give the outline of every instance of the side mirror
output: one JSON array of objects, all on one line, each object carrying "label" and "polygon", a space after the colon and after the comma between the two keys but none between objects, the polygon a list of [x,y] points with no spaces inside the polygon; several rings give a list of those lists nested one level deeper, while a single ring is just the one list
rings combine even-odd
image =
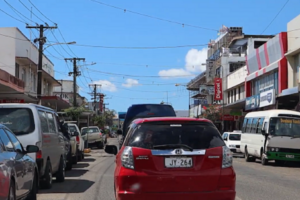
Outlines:
[{"label": "side mirror", "polygon": [[229,139],[225,138],[224,137],[224,141],[227,141]]},{"label": "side mirror", "polygon": [[26,153],[35,153],[39,151],[39,147],[35,145],[27,145],[26,149]]},{"label": "side mirror", "polygon": [[79,133],[76,131],[72,133],[72,136],[79,136]]},{"label": "side mirror", "polygon": [[114,145],[106,145],[105,148],[105,152],[109,154],[112,154],[117,155],[118,150],[116,146]]}]

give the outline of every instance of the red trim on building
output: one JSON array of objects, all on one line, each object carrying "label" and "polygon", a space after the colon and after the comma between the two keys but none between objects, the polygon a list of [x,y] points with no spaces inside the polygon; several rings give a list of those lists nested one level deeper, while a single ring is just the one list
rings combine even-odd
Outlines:
[{"label": "red trim on building", "polygon": [[258,77],[258,72],[255,72],[255,76]]},{"label": "red trim on building", "polygon": [[245,95],[246,97],[250,97],[252,95],[251,92],[251,81],[247,82],[245,79]]},{"label": "red trim on building", "polygon": [[263,68],[263,73],[266,73],[266,68]]},{"label": "red trim on building", "polygon": [[257,48],[256,51],[256,56],[258,64],[259,70],[262,68],[261,65],[260,57],[259,52],[259,48]]},{"label": "red trim on building", "polygon": [[283,59],[285,56],[286,51],[287,53],[287,32],[282,32],[280,33],[279,34],[279,38],[281,49],[281,53]]},{"label": "red trim on building", "polygon": [[278,62],[278,93],[279,95],[282,91],[283,90],[287,89],[288,84],[288,80],[287,77],[288,79],[287,64],[287,60],[285,56],[283,59]]},{"label": "red trim on building", "polygon": [[264,51],[267,67],[270,63],[269,62],[269,57],[267,47],[267,43],[265,43],[264,46]]},{"label": "red trim on building", "polygon": [[246,61],[247,73],[248,71],[247,75],[249,75],[249,70],[247,57],[246,55]]}]

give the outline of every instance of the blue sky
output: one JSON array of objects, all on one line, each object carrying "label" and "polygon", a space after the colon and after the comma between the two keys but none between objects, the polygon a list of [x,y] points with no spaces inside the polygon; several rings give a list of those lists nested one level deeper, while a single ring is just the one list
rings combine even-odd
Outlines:
[{"label": "blue sky", "polygon": [[[5,1],[0,1],[0,8],[9,14],[30,24],[30,12],[23,6],[25,5],[33,11],[32,21],[39,23],[47,22],[51,26],[54,22],[58,24],[59,30],[45,32],[48,42],[66,42],[76,41],[77,45],[68,46],[60,45],[49,47],[45,53],[55,65],[55,78],[60,79],[71,79],[67,75],[73,64],[69,62],[67,65],[63,58],[78,57],[86,59],[85,65],[80,67],[82,74],[78,79],[81,94],[90,101],[91,97],[88,93],[92,90],[87,85],[91,83],[102,83],[101,91],[106,95],[105,103],[109,103],[108,108],[118,111],[126,111],[131,104],[142,103],[159,103],[163,101],[171,103],[176,110],[187,110],[189,97],[184,85],[191,79],[193,74],[198,75],[204,67],[200,64],[205,62],[207,42],[218,37],[216,30],[220,29],[222,25],[242,27],[245,34],[275,34],[286,30],[287,23],[299,14],[300,0],[290,0],[279,14],[286,0],[206,0],[167,0],[163,1],[157,0],[99,0],[99,2],[126,9],[127,11],[103,5],[90,0],[6,0],[11,6],[29,19],[17,14]],[[18,27],[28,38],[30,33],[25,24],[14,19],[0,11],[1,27]],[[122,48],[99,48],[104,47],[171,47],[183,45],[195,45],[181,48],[142,49]],[[178,22],[178,24],[155,19],[160,18]],[[155,18],[142,16],[128,11],[149,15]],[[183,26],[179,23],[193,25],[197,27]],[[47,18],[37,11],[36,6]],[[272,22],[273,18],[279,13],[278,17]],[[178,76],[176,77],[161,77],[159,76]],[[182,85],[175,87],[176,82]],[[207,28],[212,30],[203,29],[199,27]],[[60,35],[59,29],[64,38]],[[85,64],[81,62],[77,65]],[[97,64],[89,65],[93,62]]]}]

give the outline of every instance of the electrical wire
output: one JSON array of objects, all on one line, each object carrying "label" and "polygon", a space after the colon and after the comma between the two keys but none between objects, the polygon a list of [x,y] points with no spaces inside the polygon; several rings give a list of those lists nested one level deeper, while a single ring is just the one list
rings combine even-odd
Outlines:
[{"label": "electrical wire", "polygon": [[43,20],[33,12],[30,10],[32,9],[30,9],[20,0],[18,1],[29,11],[40,20],[43,22],[45,21]]},{"label": "electrical wire", "polygon": [[29,0],[28,0],[33,7],[43,16],[48,20],[54,24],[56,24],[54,22],[45,15],[42,13],[44,12],[42,12]]},{"label": "electrical wire", "polygon": [[[18,21],[23,23],[28,24],[26,21],[23,21],[17,18],[16,18],[13,16],[9,14],[0,8],[0,11],[14,19]],[[9,36],[8,35],[8,37],[9,37]]]},{"label": "electrical wire", "polygon": [[5,0],[3,1],[17,14],[18,13],[28,20],[36,24],[38,24],[32,20],[24,15],[16,9],[10,4]]},{"label": "electrical wire", "polygon": [[170,46],[164,46],[148,47],[130,47],[122,46],[124,47],[118,46],[107,46],[95,45],[79,44],[73,44],[73,46],[89,47],[93,48],[97,48],[114,49],[140,49],[138,50],[145,49],[165,49],[180,48],[195,47],[206,46],[209,44],[203,44],[187,45]]},{"label": "electrical wire", "polygon": [[275,20],[284,8],[287,4],[289,1],[290,0],[287,0],[285,3],[277,13],[275,16],[267,26],[261,33],[260,35],[262,35],[269,27]]},{"label": "electrical wire", "polygon": [[203,27],[189,24],[187,24],[175,21],[165,19],[153,16],[146,14],[141,13],[134,11],[133,11],[126,9],[111,5],[98,1],[94,0],[90,0],[92,1],[99,4],[109,7],[124,11],[124,12],[128,12],[134,14],[154,19],[171,23],[179,25],[183,27],[187,26],[190,27],[201,29],[213,31],[218,31],[218,30],[210,28]]}]

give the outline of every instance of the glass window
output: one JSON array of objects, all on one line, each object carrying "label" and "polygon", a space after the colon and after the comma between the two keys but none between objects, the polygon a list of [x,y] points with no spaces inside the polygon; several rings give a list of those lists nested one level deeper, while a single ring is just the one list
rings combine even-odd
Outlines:
[{"label": "glass window", "polygon": [[47,133],[49,132],[49,130],[47,118],[45,112],[41,111],[37,112],[39,113],[39,116],[41,123],[42,132]]},{"label": "glass window", "polygon": [[241,135],[239,134],[230,134],[229,136],[229,140],[236,141],[240,141],[241,139]]},{"label": "glass window", "polygon": [[47,113],[47,116],[49,128],[49,132],[52,133],[56,133],[57,131],[54,118],[52,113]]},{"label": "glass window", "polygon": [[249,133],[251,132],[252,120],[252,118],[251,118],[247,120],[249,121],[248,122],[246,128],[246,132]]},{"label": "glass window", "polygon": [[274,83],[275,93],[278,94],[278,74],[277,70],[274,74]]},{"label": "glass window", "polygon": [[257,129],[258,122],[258,118],[254,118],[252,121],[252,124],[251,133],[256,133]]},{"label": "glass window", "polygon": [[257,133],[261,133],[263,123],[264,119],[265,118],[261,118],[260,117],[259,122],[257,130]]},{"label": "glass window", "polygon": [[287,136],[296,137],[294,136],[300,137],[300,131],[299,133],[300,127],[300,119],[287,118],[277,117],[273,117],[270,119],[270,123],[269,132],[271,135],[280,136]]},{"label": "glass window", "polygon": [[[96,133],[101,131],[96,127],[91,127],[93,128],[84,128],[82,129],[82,133],[80,134],[84,135],[88,133],[91,134],[92,133]],[[76,130],[75,126],[69,126],[69,130],[72,132],[76,131]]]},{"label": "glass window", "polygon": [[23,149],[21,144],[14,134],[10,131],[7,129],[5,129],[5,131],[9,137],[15,148],[15,150],[17,150],[21,152],[23,152]]},{"label": "glass window", "polygon": [[246,129],[248,118],[244,118],[242,129],[242,132],[245,133],[246,131]]},{"label": "glass window", "polygon": [[6,149],[6,150],[11,152],[15,151],[14,148],[13,144],[9,138],[6,133],[3,129],[0,129],[0,138],[2,141]]},{"label": "glass window", "polygon": [[[225,144],[221,136],[216,127],[209,123],[193,124],[178,124],[178,126],[171,126],[170,122],[165,122],[163,123],[157,123],[141,124],[136,127],[130,138],[128,138],[128,146],[149,149],[154,149],[158,145],[162,145],[183,144],[193,148],[194,149],[206,149],[224,146]],[[174,149],[171,147],[166,147],[166,149]]]},{"label": "glass window", "polygon": [[26,134],[31,133],[35,130],[35,125],[33,115],[31,109],[25,108],[0,108],[0,123],[4,125],[11,130],[12,130],[15,135],[22,135]]}]

